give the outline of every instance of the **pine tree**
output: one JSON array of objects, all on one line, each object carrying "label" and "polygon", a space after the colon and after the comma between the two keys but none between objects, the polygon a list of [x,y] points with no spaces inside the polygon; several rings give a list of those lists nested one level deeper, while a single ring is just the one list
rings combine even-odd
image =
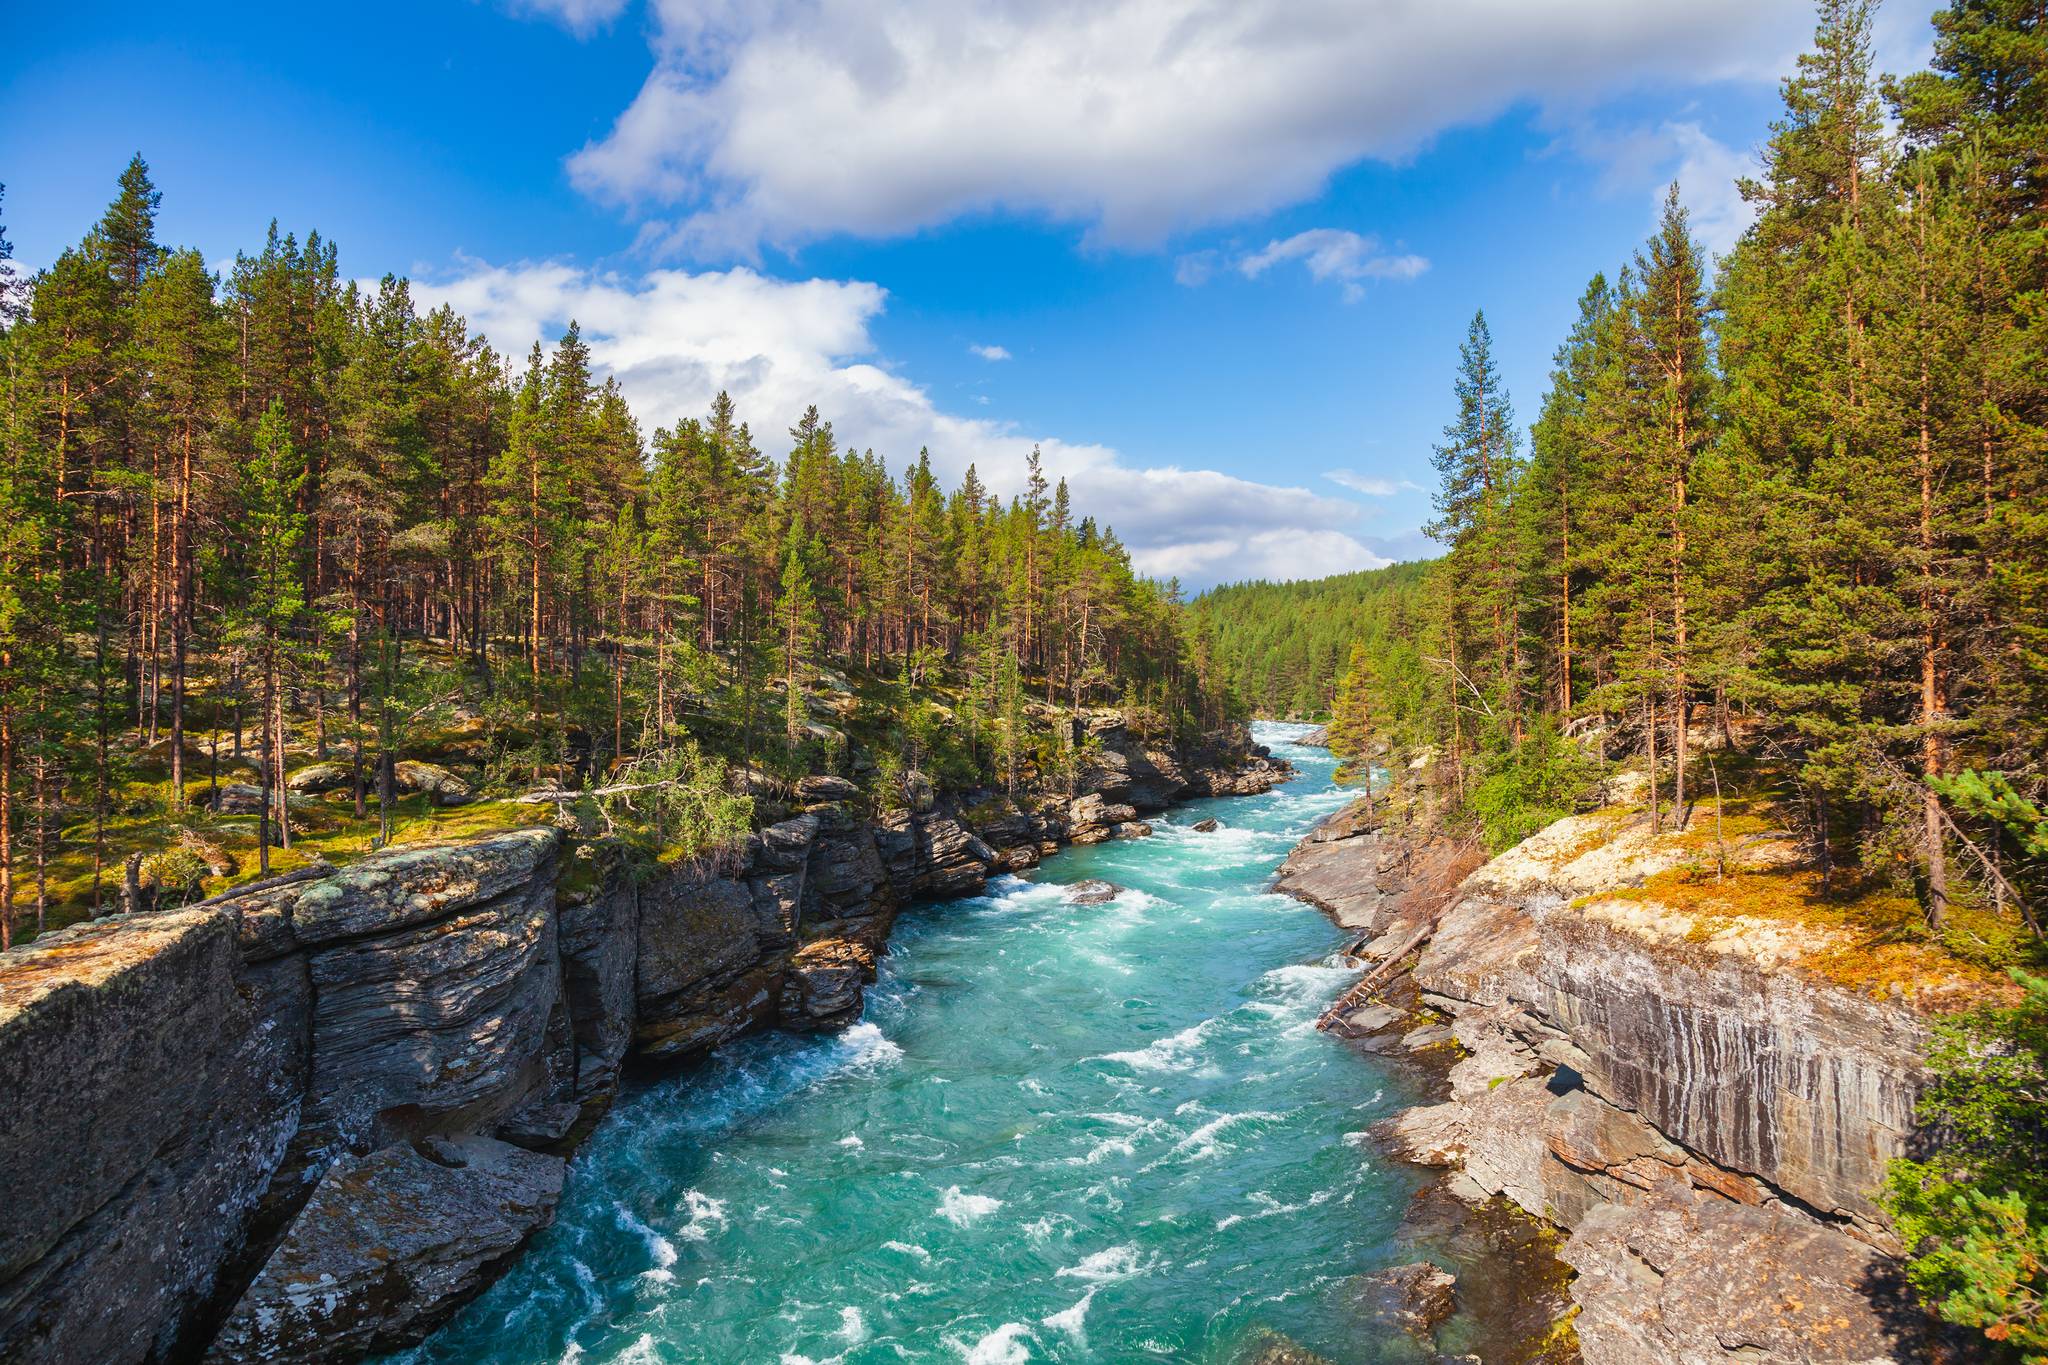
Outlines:
[{"label": "pine tree", "polygon": [[1688,536],[1695,517],[1688,498],[1694,464],[1711,434],[1712,377],[1707,360],[1702,253],[1691,237],[1687,216],[1674,182],[1665,199],[1659,230],[1635,262],[1641,288],[1633,296],[1634,353],[1647,370],[1641,387],[1650,397],[1641,444],[1644,472],[1654,471],[1665,503],[1664,549],[1669,570],[1671,704],[1675,782],[1673,808],[1681,829],[1688,818],[1686,782],[1690,647],[1688,599],[1698,569],[1688,552]]},{"label": "pine tree", "polygon": [[284,401],[274,398],[257,425],[253,455],[241,469],[239,540],[247,556],[246,596],[240,607],[238,628],[262,682],[263,727],[261,744],[264,798],[259,826],[259,855],[264,873],[269,868],[269,827],[273,811],[282,847],[290,847],[290,826],[284,770],[286,741],[285,689],[291,642],[305,604],[299,569],[299,556],[307,522],[297,505],[306,479],[306,468],[290,437]]},{"label": "pine tree", "polygon": [[[1521,699],[1520,603],[1512,567],[1516,558],[1508,507],[1519,473],[1519,438],[1509,400],[1492,357],[1491,336],[1482,312],[1475,315],[1460,349],[1460,365],[1454,388],[1458,410],[1432,457],[1442,480],[1433,500],[1437,515],[1427,532],[1447,546],[1455,607],[1444,667],[1456,676],[1455,685],[1470,692],[1490,718],[1518,728]],[[1483,690],[1473,675],[1489,680]]]}]

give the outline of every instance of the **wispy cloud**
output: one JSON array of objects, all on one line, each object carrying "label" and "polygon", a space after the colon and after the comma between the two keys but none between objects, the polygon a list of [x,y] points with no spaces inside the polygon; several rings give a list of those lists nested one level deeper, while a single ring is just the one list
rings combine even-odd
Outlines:
[{"label": "wispy cloud", "polygon": [[1277,264],[1298,260],[1304,263],[1313,280],[1338,282],[1348,303],[1362,299],[1366,281],[1380,279],[1413,280],[1429,268],[1429,260],[1416,254],[1383,252],[1377,238],[1342,229],[1317,228],[1272,241],[1258,251],[1246,255],[1237,262],[1237,269],[1248,278],[1256,278]]},{"label": "wispy cloud", "polygon": [[585,36],[606,25],[625,9],[628,0],[505,0],[506,8],[515,14],[532,15],[553,19],[580,36]]},{"label": "wispy cloud", "polygon": [[1374,497],[1391,497],[1402,492],[1423,492],[1422,487],[1410,480],[1404,479],[1395,480],[1376,476],[1364,475],[1348,469],[1337,469],[1324,472],[1323,477],[1333,483],[1361,494]]},{"label": "wispy cloud", "polygon": [[970,353],[990,362],[997,362],[1012,359],[1011,352],[1001,345],[989,344],[973,344],[968,347]]},{"label": "wispy cloud", "polygon": [[1654,124],[1615,126],[1585,117],[1569,124],[1539,156],[1566,152],[1597,169],[1596,191],[1604,195],[1640,195],[1644,206],[1646,236],[1653,227],[1667,186],[1676,180],[1698,238],[1711,253],[1726,254],[1752,221],[1753,207],[1741,198],[1736,181],[1759,173],[1760,165],[1753,153],[1721,143],[1695,119],[1669,120]]}]

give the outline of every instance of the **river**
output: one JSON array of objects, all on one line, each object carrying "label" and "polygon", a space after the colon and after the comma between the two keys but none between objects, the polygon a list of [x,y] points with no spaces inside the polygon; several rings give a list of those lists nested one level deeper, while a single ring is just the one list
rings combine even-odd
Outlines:
[{"label": "river", "polygon": [[[1028,879],[1000,877],[981,895],[902,914],[860,1024],[832,1038],[762,1037],[734,1046],[697,1070],[633,1086],[576,1158],[557,1219],[506,1277],[407,1359],[423,1365],[651,1365],[655,1362],[818,1362],[1235,1361],[1262,1329],[1277,1330],[1339,1363],[1374,1359],[1377,1344],[1345,1303],[1341,1280],[1399,1259],[1392,1238],[1418,1179],[1373,1157],[1363,1130],[1411,1098],[1390,1068],[1313,1029],[1315,1016],[1353,974],[1331,961],[1342,935],[1315,910],[1263,889],[1295,840],[1342,802],[1327,753],[1286,743],[1307,727],[1260,725],[1258,736],[1303,773],[1266,796],[1196,801],[1155,820],[1155,837],[1062,851]],[[1108,905],[1071,905],[1065,886],[1091,876],[1129,888]],[[1226,827],[1205,835],[1189,827],[1207,815]]]}]

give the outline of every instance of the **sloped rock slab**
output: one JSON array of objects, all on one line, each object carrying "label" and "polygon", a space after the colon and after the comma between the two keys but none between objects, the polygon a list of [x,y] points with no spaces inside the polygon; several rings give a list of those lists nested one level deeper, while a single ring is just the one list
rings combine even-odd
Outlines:
[{"label": "sloped rock slab", "polygon": [[1781,1210],[1762,1209],[1666,1187],[1635,1206],[1607,1205],[1589,1212],[1560,1254],[1579,1274],[1570,1292],[1582,1308],[1577,1324],[1585,1365],[1868,1365],[1925,1360],[1911,1315],[1886,1298],[1889,1260],[1861,1241]]},{"label": "sloped rock slab", "polygon": [[429,1139],[421,1150],[399,1143],[333,1167],[235,1308],[207,1357],[209,1365],[348,1361],[415,1342],[491,1281],[495,1267],[551,1219],[561,1192],[566,1163],[486,1138]]}]

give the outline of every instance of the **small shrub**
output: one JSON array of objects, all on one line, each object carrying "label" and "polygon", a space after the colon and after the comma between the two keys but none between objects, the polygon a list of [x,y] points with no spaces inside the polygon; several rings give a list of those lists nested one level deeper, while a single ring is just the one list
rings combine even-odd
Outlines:
[{"label": "small shrub", "polygon": [[1917,1112],[1929,1150],[1925,1158],[1892,1161],[1882,1199],[1910,1250],[1908,1278],[1923,1300],[1944,1320],[1983,1331],[1986,1337],[2014,1349],[2028,1365],[2048,1363],[2048,1174],[2040,1155],[2048,1149],[2048,980],[2014,971],[2025,996],[2016,1007],[1982,1010],[1941,1022],[1928,1061],[1934,1077]]}]

